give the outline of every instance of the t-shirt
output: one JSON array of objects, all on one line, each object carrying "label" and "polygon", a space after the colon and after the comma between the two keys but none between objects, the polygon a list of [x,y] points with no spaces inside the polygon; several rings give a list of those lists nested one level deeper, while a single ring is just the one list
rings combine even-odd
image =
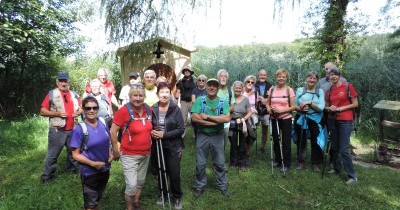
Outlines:
[{"label": "t-shirt", "polygon": [[253,91],[249,92],[251,93],[244,92],[243,95],[248,98],[250,104],[253,110],[254,109],[255,111],[255,105],[256,101],[255,96],[255,92]]},{"label": "t-shirt", "polygon": [[[110,144],[110,140],[108,127],[103,124],[102,122],[98,121],[97,126],[93,127],[85,122],[87,128],[88,134],[87,147],[88,149],[81,152],[85,157],[93,161],[99,161],[108,163],[109,157]],[[72,148],[80,148],[84,139],[84,134],[82,130],[81,126],[76,126],[71,134],[71,139],[69,147]],[[87,165],[81,164],[80,167],[80,173],[85,176],[95,174],[101,172],[107,171],[110,169],[110,165],[108,164],[102,170],[98,170],[94,168]]]},{"label": "t-shirt", "polygon": [[[206,96],[205,99],[205,109],[204,113],[211,116],[217,116],[219,111],[218,109],[218,105],[220,101],[219,97],[215,98],[217,99],[211,100]],[[224,127],[224,124],[219,124],[217,125],[211,126],[197,125],[200,131],[205,134],[208,135],[212,135],[216,134],[221,131]],[[203,103],[203,97],[198,97],[193,105],[190,112],[200,114],[202,109]],[[223,100],[222,113],[222,114],[226,114],[230,113],[229,106],[227,102],[227,100]]]},{"label": "t-shirt", "polygon": [[197,98],[201,96],[205,96],[207,93],[205,88],[203,89],[196,88],[194,89],[193,90],[192,95],[195,95],[196,97]]},{"label": "t-shirt", "polygon": [[313,91],[314,92],[306,92],[303,94],[304,90],[303,92],[304,87],[301,87],[297,89],[296,94],[296,98],[295,102],[296,106],[300,106],[301,103],[308,101],[312,102],[312,103],[317,105],[320,111],[318,112],[311,108],[310,107],[307,113],[307,114],[320,115],[316,117],[319,123],[322,117],[322,112],[325,106],[325,101],[324,92],[322,89],[318,89],[319,93],[318,92],[319,96]]},{"label": "t-shirt", "polygon": [[234,102],[233,105],[234,109],[233,110],[233,114],[231,114],[232,118],[234,116],[240,116],[240,118],[244,117],[246,115],[247,111],[247,110],[250,106],[249,99],[247,97],[243,97],[242,101],[241,101],[238,103]]},{"label": "t-shirt", "polygon": [[[74,127],[74,122],[73,113],[75,112],[74,107],[73,99],[70,91],[63,92],[61,91],[62,98],[63,98],[65,113],[67,113],[66,122],[64,129],[68,131],[72,130]],[[40,106],[50,110],[50,96],[48,93],[42,102]],[[81,105],[81,101],[79,98],[78,101],[79,105]]]},{"label": "t-shirt", "polygon": [[[268,95],[271,96],[271,106],[280,109],[288,108],[290,106],[289,101],[290,98],[295,97],[295,95],[293,89],[287,86],[281,89],[278,89],[276,86],[272,87],[268,90]],[[292,117],[291,114],[292,113],[285,113],[280,115],[276,118],[281,119],[288,119]],[[288,96],[288,89],[286,88],[289,88],[289,99]],[[272,88],[273,89],[272,96],[271,94]],[[271,116],[271,118],[274,118],[274,116]]]},{"label": "t-shirt", "polygon": [[[120,148],[122,153],[126,155],[146,155],[150,154],[151,142],[151,137],[150,133],[152,129],[152,125],[151,120],[148,120],[146,111],[144,106],[143,111],[141,116],[134,110],[134,118],[146,118],[143,120],[132,120],[127,130],[122,135]],[[113,121],[116,125],[123,129],[130,118],[129,110],[128,110],[127,106],[124,106],[115,113]]]},{"label": "t-shirt", "polygon": [[157,87],[155,87],[151,90],[145,89],[145,97],[144,102],[150,106],[150,107],[159,101],[159,99],[157,95]]},{"label": "t-shirt", "polygon": [[130,85],[126,85],[122,87],[119,97],[120,100],[124,100],[129,101],[129,95]]},{"label": "t-shirt", "polygon": [[[325,93],[325,100],[328,107],[332,105],[339,107],[345,106],[351,104],[351,103],[348,98],[346,88],[346,84],[348,83],[342,83],[339,87],[333,86],[330,89],[330,93],[329,95],[329,90]],[[352,109],[347,109],[347,110],[340,112],[336,112],[336,120],[353,120],[353,116],[354,114]],[[349,84],[349,89],[351,98],[354,98],[358,96],[358,95],[352,84]],[[330,94],[330,99],[329,101],[329,96]]]}]

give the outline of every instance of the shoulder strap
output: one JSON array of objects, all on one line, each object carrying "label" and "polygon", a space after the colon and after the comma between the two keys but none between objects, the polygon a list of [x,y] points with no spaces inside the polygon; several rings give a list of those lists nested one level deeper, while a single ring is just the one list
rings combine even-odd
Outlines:
[{"label": "shoulder strap", "polygon": [[232,99],[232,92],[230,88],[227,88],[229,97],[229,99],[228,103],[230,104]]},{"label": "shoulder strap", "polygon": [[288,86],[286,86],[287,95],[288,101],[288,105],[290,108],[290,90]]},{"label": "shoulder strap", "polygon": [[202,100],[201,105],[201,113],[205,113],[206,105],[206,100],[205,96],[201,96],[201,102]]},{"label": "shoulder strap", "polygon": [[217,114],[218,116],[222,114],[223,113],[223,109],[224,101],[223,99],[220,99],[217,107],[218,113]]},{"label": "shoulder strap", "polygon": [[346,89],[347,97],[350,103],[352,103],[351,95],[350,91],[349,84],[350,83],[346,82]]},{"label": "shoulder strap", "polygon": [[270,97],[269,95],[270,99],[270,106],[272,102],[272,98],[275,86],[271,86],[270,90],[271,89]]},{"label": "shoulder strap", "polygon": [[54,92],[53,91],[55,90],[50,90],[49,93],[49,99],[50,105],[52,103],[54,96]]},{"label": "shoulder strap", "polygon": [[147,117],[147,120],[151,120],[152,114],[148,105],[145,103],[144,105]]},{"label": "shoulder strap", "polygon": [[82,129],[82,131],[84,135],[84,136],[81,143],[80,148],[80,152],[82,153],[83,151],[87,151],[88,147],[87,149],[88,137],[89,139],[87,127],[85,123],[86,122],[80,122],[79,125]]}]

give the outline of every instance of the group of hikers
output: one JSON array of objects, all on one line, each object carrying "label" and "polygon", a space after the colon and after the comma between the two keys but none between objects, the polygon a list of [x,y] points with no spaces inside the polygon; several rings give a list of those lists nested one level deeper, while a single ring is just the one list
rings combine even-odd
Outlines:
[{"label": "group of hikers", "polygon": [[[88,84],[83,95],[83,100],[73,91],[69,90],[70,77],[67,72],[59,72],[56,81],[57,87],[47,94],[41,105],[40,114],[49,118],[48,149],[41,178],[42,183],[47,183],[54,178],[57,160],[64,146],[67,146],[67,166],[69,170],[80,173],[85,209],[99,209],[99,202],[106,187],[110,174],[111,161],[120,160],[125,180],[125,201],[127,210],[140,209],[140,197],[148,170],[158,178],[159,199],[155,203],[164,206],[166,201],[176,209],[182,209],[181,167],[180,162],[184,148],[185,130],[192,126],[196,150],[196,165],[193,196],[200,198],[207,185],[206,168],[209,152],[212,157],[216,186],[223,196],[229,197],[227,171],[225,160],[225,149],[230,141],[229,167],[246,171],[249,165],[251,145],[257,140],[257,126],[261,127],[261,143],[260,152],[265,155],[268,136],[271,136],[271,163],[272,171],[277,167],[285,176],[291,168],[291,138],[297,145],[297,170],[305,169],[307,140],[310,139],[312,171],[318,172],[322,169],[324,160],[331,167],[328,173],[340,173],[343,166],[346,173],[346,185],[356,184],[357,179],[349,149],[350,137],[353,127],[354,109],[358,106],[357,93],[352,85],[343,78],[339,69],[334,63],[328,61],[325,65],[326,76],[320,80],[317,73],[313,71],[307,73],[304,85],[295,91],[286,84],[290,74],[284,69],[278,69],[275,74],[277,83],[273,86],[268,80],[268,72],[264,69],[259,69],[257,76],[251,75],[245,77],[244,81],[235,81],[228,88],[229,72],[221,68],[217,73],[216,78],[208,78],[202,74],[195,77],[191,67],[184,67],[180,73],[184,76],[173,86],[165,77],[156,75],[155,71],[150,69],[144,71],[143,80],[138,72],[130,72],[129,77],[129,84],[123,87],[118,98],[112,81],[108,80],[107,69],[99,68],[97,78]],[[324,152],[328,152],[330,159],[326,160]]]}]

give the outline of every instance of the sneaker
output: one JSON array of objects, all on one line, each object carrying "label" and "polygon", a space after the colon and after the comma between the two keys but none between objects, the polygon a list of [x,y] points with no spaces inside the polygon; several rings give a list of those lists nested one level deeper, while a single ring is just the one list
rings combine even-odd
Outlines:
[{"label": "sneaker", "polygon": [[339,172],[335,171],[337,170],[331,169],[330,170],[326,172],[329,174],[336,174]]},{"label": "sneaker", "polygon": [[318,165],[313,165],[313,171],[316,172],[320,172],[321,171]]},{"label": "sneaker", "polygon": [[202,195],[203,191],[202,189],[195,189],[193,192],[194,197],[197,198],[198,198]]},{"label": "sneaker", "polygon": [[276,162],[275,162],[273,163],[273,167],[279,167],[277,168],[281,167],[281,164]]},{"label": "sneaker", "polygon": [[353,185],[357,183],[357,179],[350,178],[344,183],[349,186]]},{"label": "sneaker", "polygon": [[289,172],[289,168],[287,167],[281,167],[280,170],[282,173],[288,173]]},{"label": "sneaker", "polygon": [[221,193],[224,197],[229,198],[230,196],[230,194],[228,190],[221,190]]},{"label": "sneaker", "polygon": [[240,166],[240,171],[246,171],[247,168],[244,166]]},{"label": "sneaker", "polygon": [[296,169],[297,170],[303,170],[304,168],[304,163],[299,163]]},{"label": "sneaker", "polygon": [[162,197],[161,194],[156,202],[157,205],[163,205],[164,201],[163,195]]},{"label": "sneaker", "polygon": [[176,200],[175,198],[174,209],[178,210],[182,209],[182,202],[181,198],[177,198]]}]

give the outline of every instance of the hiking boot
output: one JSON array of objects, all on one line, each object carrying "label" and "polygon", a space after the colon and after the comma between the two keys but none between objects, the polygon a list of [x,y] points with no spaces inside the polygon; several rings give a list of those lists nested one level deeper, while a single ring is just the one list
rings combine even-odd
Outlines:
[{"label": "hiking boot", "polygon": [[316,172],[320,172],[321,171],[318,165],[313,165],[313,171]]},{"label": "hiking boot", "polygon": [[353,185],[357,183],[357,179],[350,178],[344,183],[348,186],[349,186]]},{"label": "hiking boot", "polygon": [[296,169],[297,170],[303,170],[304,168],[304,163],[299,163]]},{"label": "hiking boot", "polygon": [[202,194],[204,190],[200,189],[195,189],[193,192],[193,194],[195,198],[199,198]]},{"label": "hiking boot", "polygon": [[230,194],[228,190],[221,190],[221,193],[224,197],[229,198],[230,196]]},{"label": "hiking boot", "polygon": [[174,205],[174,209],[178,210],[182,209],[182,202],[181,198],[176,198],[175,201]]},{"label": "hiking boot", "polygon": [[163,205],[164,201],[164,200],[163,196],[160,195],[156,202],[157,205]]}]

